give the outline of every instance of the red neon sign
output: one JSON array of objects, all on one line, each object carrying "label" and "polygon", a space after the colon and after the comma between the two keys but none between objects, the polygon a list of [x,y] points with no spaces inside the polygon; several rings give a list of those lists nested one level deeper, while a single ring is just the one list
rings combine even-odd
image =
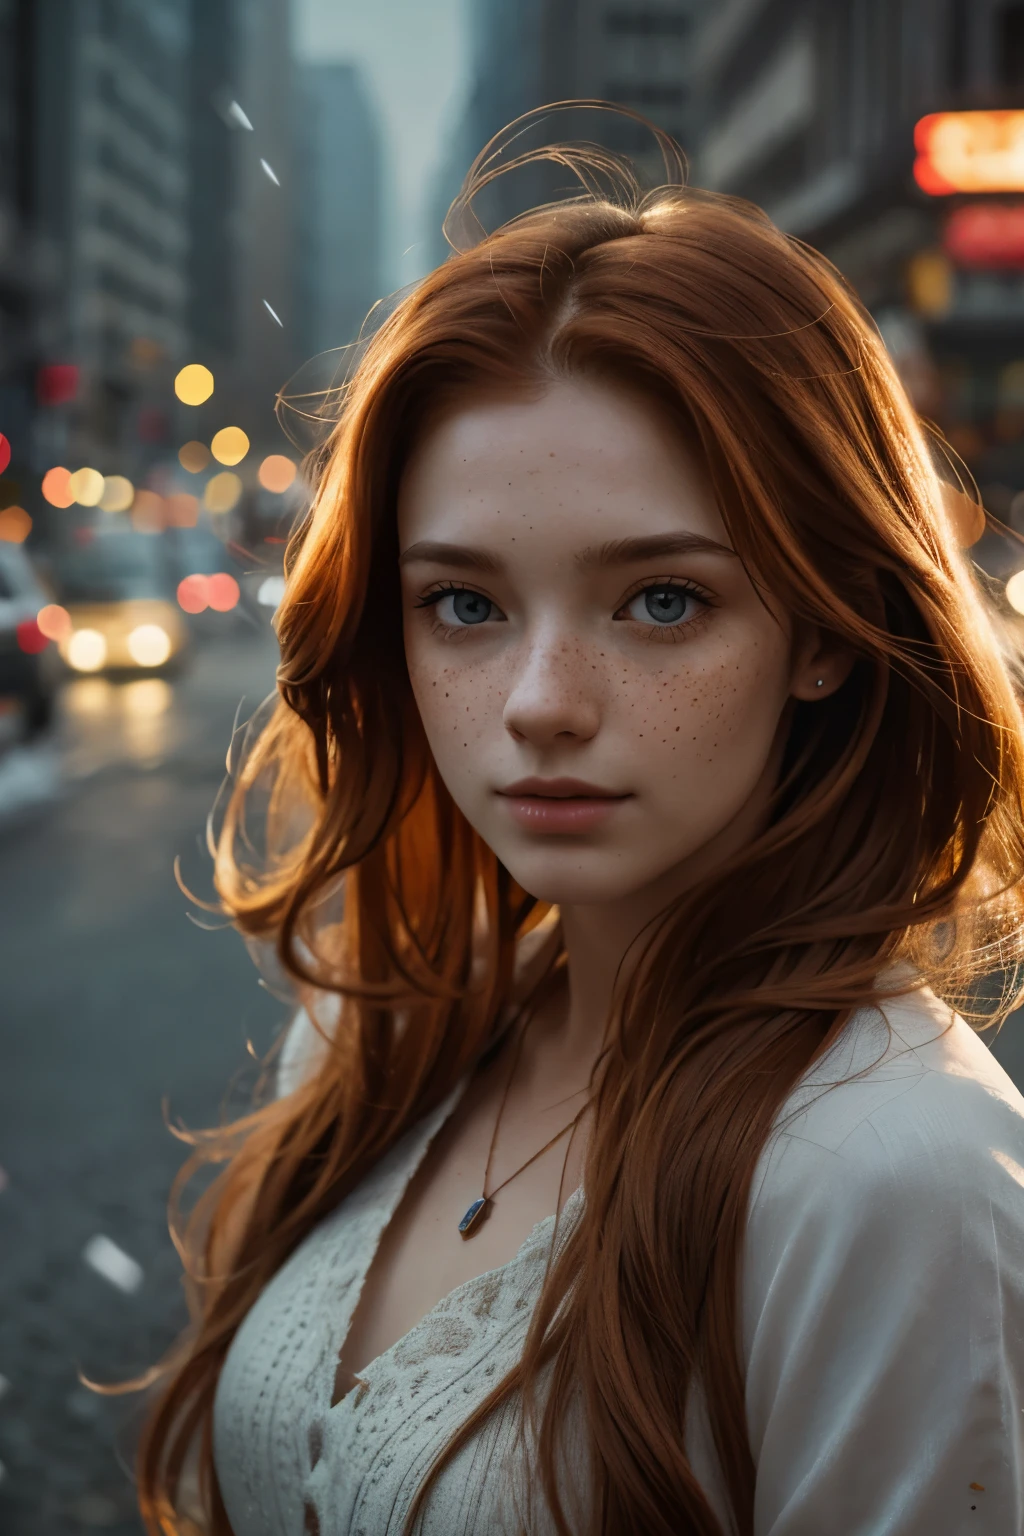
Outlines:
[{"label": "red neon sign", "polygon": [[914,167],[914,176],[919,186],[929,195],[942,196],[957,192],[986,193],[1024,191],[1024,110],[995,110],[987,111],[934,113],[921,118],[915,127],[914,139],[917,156]]}]

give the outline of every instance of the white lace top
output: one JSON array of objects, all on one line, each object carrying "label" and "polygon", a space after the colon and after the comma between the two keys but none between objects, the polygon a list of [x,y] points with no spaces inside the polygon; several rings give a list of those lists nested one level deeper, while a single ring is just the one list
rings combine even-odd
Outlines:
[{"label": "white lace top", "polygon": [[[1024,1100],[970,1028],[922,991],[886,1007],[892,1041],[878,1012],[863,1010],[792,1097],[759,1165],[752,1193],[741,1282],[748,1430],[757,1472],[754,1536],[1019,1536],[1024,1529]],[[402,1140],[353,1194],[309,1236],[264,1290],[240,1328],[223,1368],[215,1405],[215,1466],[235,1536],[398,1536],[424,1473],[455,1430],[518,1356],[544,1271],[555,1217],[539,1223],[510,1264],[460,1286],[360,1374],[364,1383],[330,1406],[337,1356],[379,1239],[433,1137],[457,1101],[457,1093]],[[553,1524],[530,1500],[531,1484],[513,1403],[492,1418],[440,1473],[417,1529],[424,1536],[549,1534]],[[699,1394],[692,1395],[686,1450],[727,1532],[732,1530]],[[570,1514],[584,1485],[585,1437],[565,1477]],[[577,1190],[562,1213],[560,1235],[580,1213],[584,1194]]]}]

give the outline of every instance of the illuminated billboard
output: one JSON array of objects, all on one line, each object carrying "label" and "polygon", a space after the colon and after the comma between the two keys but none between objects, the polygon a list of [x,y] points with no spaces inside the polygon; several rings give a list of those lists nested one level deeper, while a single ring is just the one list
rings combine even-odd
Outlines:
[{"label": "illuminated billboard", "polygon": [[924,192],[934,196],[964,193],[1024,192],[1024,110],[993,110],[933,113],[921,118],[915,127],[914,138],[917,155],[914,167],[915,179]]}]

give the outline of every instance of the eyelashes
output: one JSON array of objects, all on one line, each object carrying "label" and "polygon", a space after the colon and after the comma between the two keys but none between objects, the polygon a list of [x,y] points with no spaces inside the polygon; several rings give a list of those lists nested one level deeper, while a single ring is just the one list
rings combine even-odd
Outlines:
[{"label": "eyelashes", "polygon": [[[636,584],[619,603],[612,616],[615,621],[629,621],[644,631],[645,637],[657,640],[679,641],[695,628],[715,604],[710,594],[696,582],[666,576],[654,581],[649,578]],[[464,639],[473,629],[483,627],[489,621],[507,622],[507,618],[495,601],[467,583],[445,581],[418,597],[412,605],[417,609],[435,609],[433,631],[451,639]],[[444,604],[449,613],[439,611]]]}]

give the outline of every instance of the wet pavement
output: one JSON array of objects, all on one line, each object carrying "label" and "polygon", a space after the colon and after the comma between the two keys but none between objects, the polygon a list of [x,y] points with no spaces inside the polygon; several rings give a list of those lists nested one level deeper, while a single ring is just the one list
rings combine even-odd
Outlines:
[{"label": "wet pavement", "polygon": [[239,628],[198,648],[191,669],[178,680],[149,678],[123,684],[83,677],[66,688],[55,742],[0,764],[0,798],[18,810],[0,817],[0,1170],[0,1530],[7,1536],[75,1536],[90,1529],[137,1536],[141,1528],[124,1462],[131,1459],[133,1399],[101,1399],[78,1383],[77,1370],[103,1382],[124,1379],[153,1363],[184,1321],[178,1262],[166,1232],[168,1188],[186,1150],[164,1128],[161,1103],[191,1126],[215,1123],[233,1075],[237,1103],[253,1077],[245,1040],[264,1050],[287,1011],[264,990],[237,934],[197,927],[173,874],[175,856],[191,889],[209,896],[209,862],[201,847],[205,821],[220,785],[236,710],[244,718],[273,687],[274,649],[269,631]]}]

